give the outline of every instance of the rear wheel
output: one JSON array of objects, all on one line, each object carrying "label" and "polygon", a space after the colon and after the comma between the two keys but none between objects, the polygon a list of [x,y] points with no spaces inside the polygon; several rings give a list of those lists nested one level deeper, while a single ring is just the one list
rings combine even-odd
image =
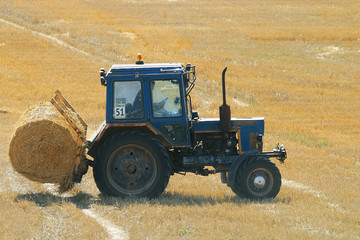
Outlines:
[{"label": "rear wheel", "polygon": [[235,179],[235,182],[232,189],[236,194],[242,197],[258,200],[268,198],[275,198],[279,191],[281,186],[281,176],[279,171],[275,164],[266,158],[261,157],[247,160],[238,168]]},{"label": "rear wheel", "polygon": [[117,134],[107,139],[101,148],[95,160],[94,173],[94,178],[98,188],[103,194],[114,196],[128,196],[147,197],[151,198],[159,196],[165,189],[168,183],[170,175],[169,160],[168,153],[158,140],[149,135],[137,131],[133,132],[128,131],[123,133]]}]

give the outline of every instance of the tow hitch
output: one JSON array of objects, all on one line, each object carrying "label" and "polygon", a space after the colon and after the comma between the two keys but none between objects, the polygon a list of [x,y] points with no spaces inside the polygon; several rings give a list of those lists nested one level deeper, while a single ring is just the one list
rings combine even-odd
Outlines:
[{"label": "tow hitch", "polygon": [[287,157],[286,149],[285,148],[283,144],[280,144],[278,143],[273,151],[262,152],[261,155],[271,158],[269,157],[276,157],[281,163],[285,163],[284,162]]}]

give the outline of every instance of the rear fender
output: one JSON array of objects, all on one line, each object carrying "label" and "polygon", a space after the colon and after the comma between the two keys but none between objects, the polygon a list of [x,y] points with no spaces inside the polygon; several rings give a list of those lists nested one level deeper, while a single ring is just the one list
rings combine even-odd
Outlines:
[{"label": "rear fender", "polygon": [[110,136],[120,131],[132,130],[136,130],[148,133],[153,135],[166,147],[171,145],[161,134],[159,131],[150,124],[146,123],[130,123],[118,124],[110,123],[103,122],[101,126],[98,128],[97,132],[93,135],[88,144],[88,152],[87,154],[93,157],[95,157],[101,144]]}]

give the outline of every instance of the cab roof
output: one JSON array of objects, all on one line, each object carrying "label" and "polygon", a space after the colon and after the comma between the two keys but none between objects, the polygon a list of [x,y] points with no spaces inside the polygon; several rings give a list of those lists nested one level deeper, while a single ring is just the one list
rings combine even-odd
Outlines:
[{"label": "cab roof", "polygon": [[155,72],[179,72],[184,70],[184,69],[181,64],[182,63],[146,63],[144,64],[114,64],[109,71],[109,73],[113,73],[132,72],[146,71]]}]

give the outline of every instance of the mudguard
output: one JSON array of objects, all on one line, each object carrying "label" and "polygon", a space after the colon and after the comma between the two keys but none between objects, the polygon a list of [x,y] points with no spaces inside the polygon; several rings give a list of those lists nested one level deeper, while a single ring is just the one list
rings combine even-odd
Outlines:
[{"label": "mudguard", "polygon": [[253,151],[249,151],[241,155],[233,162],[229,169],[227,182],[227,186],[229,187],[233,187],[233,183],[234,185],[237,170],[240,166],[243,161],[248,157],[252,155],[254,155],[258,154],[258,150],[251,150]]}]

